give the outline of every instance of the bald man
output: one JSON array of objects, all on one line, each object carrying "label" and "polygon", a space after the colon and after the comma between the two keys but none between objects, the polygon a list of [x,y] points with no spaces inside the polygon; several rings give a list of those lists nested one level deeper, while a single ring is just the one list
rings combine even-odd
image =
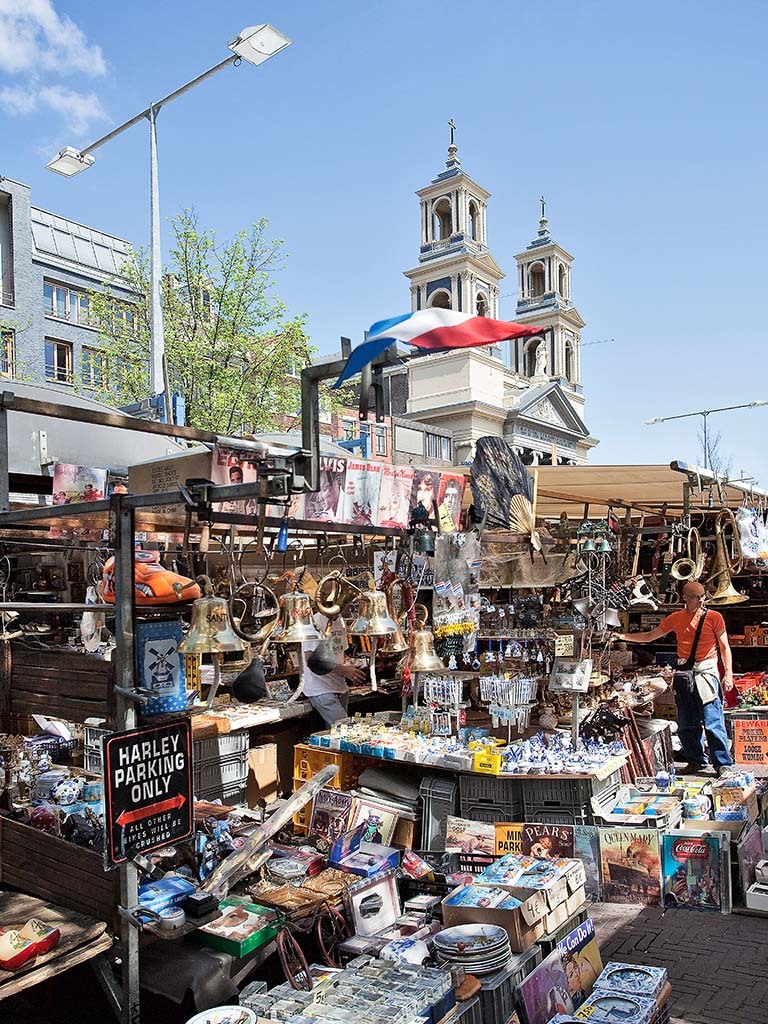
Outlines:
[{"label": "bald man", "polygon": [[[678,715],[678,731],[684,755],[688,762],[682,773],[694,774],[709,767],[702,740],[702,729],[706,737],[711,763],[719,776],[725,768],[733,763],[726,734],[720,686],[718,652],[723,666],[722,686],[727,690],[734,688],[731,651],[724,620],[719,612],[708,609],[695,654],[694,670],[695,688],[692,694],[675,693]],[[689,657],[701,616],[705,614],[706,591],[703,585],[694,580],[684,584],[682,594],[685,607],[668,615],[659,625],[650,631],[619,635],[619,639],[634,643],[647,643],[655,641],[670,633],[676,635],[678,664],[683,665]]]}]

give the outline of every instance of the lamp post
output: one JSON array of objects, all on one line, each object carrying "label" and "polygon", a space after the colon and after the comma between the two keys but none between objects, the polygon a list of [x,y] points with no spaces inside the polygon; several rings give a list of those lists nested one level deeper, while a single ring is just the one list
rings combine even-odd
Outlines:
[{"label": "lamp post", "polygon": [[239,65],[243,59],[254,65],[259,65],[289,46],[292,41],[271,25],[265,24],[243,29],[228,45],[233,54],[148,107],[91,144],[81,149],[66,147],[47,165],[48,169],[69,178],[89,168],[94,162],[92,152],[145,118],[149,121],[150,157],[150,210],[151,230],[150,241],[151,333],[150,388],[153,397],[164,391],[166,403],[166,421],[171,421],[170,398],[167,377],[164,366],[164,340],[161,295],[162,264],[159,201],[156,122],[159,112],[164,106],[230,65]]},{"label": "lamp post", "polygon": [[703,421],[704,468],[709,469],[708,417],[712,414],[727,411],[764,406],[768,405],[768,401],[760,400],[748,403],[688,413],[662,417],[655,417],[647,421],[645,425],[653,425],[673,420],[701,416]]}]

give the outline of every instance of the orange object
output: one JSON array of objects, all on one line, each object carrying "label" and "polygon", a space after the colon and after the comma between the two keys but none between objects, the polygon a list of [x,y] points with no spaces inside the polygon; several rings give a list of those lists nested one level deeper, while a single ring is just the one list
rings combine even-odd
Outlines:
[{"label": "orange object", "polygon": [[[175,573],[162,566],[159,561],[159,553],[150,551],[136,551],[135,556],[134,583],[135,593],[135,604],[140,605],[163,605],[196,600],[201,597],[201,589],[195,581]],[[115,604],[115,588],[114,557],[105,562],[101,590],[101,596],[105,602]]]}]

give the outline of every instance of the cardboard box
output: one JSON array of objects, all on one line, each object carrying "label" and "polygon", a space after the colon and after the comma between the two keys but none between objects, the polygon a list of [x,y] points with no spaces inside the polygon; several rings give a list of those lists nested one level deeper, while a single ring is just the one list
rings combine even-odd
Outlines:
[{"label": "cardboard box", "polygon": [[[184,454],[152,460],[129,467],[128,487],[131,494],[147,494],[174,491],[188,479],[210,479],[213,467],[213,454],[211,450],[201,447]],[[182,506],[176,505],[154,507],[153,513],[157,515],[173,515],[178,517]]]},{"label": "cardboard box", "polygon": [[346,833],[334,842],[329,855],[329,865],[339,870],[365,877],[369,877],[383,871],[399,867],[400,850],[380,844],[361,841],[366,828],[365,822],[353,830]]},{"label": "cardboard box", "polygon": [[751,885],[746,894],[746,906],[750,909],[760,911],[768,912],[768,884],[763,882],[756,882]]},{"label": "cardboard box", "polygon": [[768,860],[759,860],[755,866],[755,877],[757,882],[761,882],[768,883]]},{"label": "cardboard box", "polygon": [[463,924],[476,923],[495,924],[507,930],[512,950],[519,953],[524,951],[545,934],[544,918],[546,913],[546,904],[538,892],[521,901],[500,887],[472,885],[459,887],[451,892],[442,902],[443,921],[446,927]]},{"label": "cardboard box", "polygon": [[194,940],[200,944],[229,953],[237,957],[242,957],[270,941],[278,933],[277,916],[275,911],[237,897],[230,897],[220,902],[221,917],[197,929],[193,934]]},{"label": "cardboard box", "polygon": [[278,796],[279,778],[277,760],[277,744],[266,744],[258,747],[251,748],[248,753],[248,764],[247,797],[249,807],[255,807],[260,799],[270,802],[274,801]]},{"label": "cardboard box", "polygon": [[709,819],[684,819],[681,823],[681,828],[686,830],[702,832],[713,831],[721,832],[726,831],[730,833],[731,837],[731,842],[737,842],[746,823],[742,821],[720,821]]},{"label": "cardboard box", "polygon": [[715,807],[736,805],[741,804],[748,804],[756,795],[756,786],[754,782],[748,786],[721,786],[716,783],[712,785],[712,795]]}]

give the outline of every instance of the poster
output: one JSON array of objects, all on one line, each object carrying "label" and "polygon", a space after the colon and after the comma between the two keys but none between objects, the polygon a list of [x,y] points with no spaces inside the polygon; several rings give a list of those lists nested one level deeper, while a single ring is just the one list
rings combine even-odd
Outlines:
[{"label": "poster", "polygon": [[573,1009],[577,1010],[591,994],[598,977],[602,973],[603,965],[593,920],[589,918],[579,925],[557,944],[561,957],[564,973],[573,1005]]},{"label": "poster", "polygon": [[509,853],[522,854],[522,847],[523,823],[496,823],[494,827],[495,831],[495,855],[499,857]]},{"label": "poster", "polygon": [[[214,483],[221,486],[225,486],[257,482],[257,470],[255,464],[240,458],[230,449],[216,446],[211,461],[211,478]],[[258,508],[255,497],[238,501],[227,501],[214,504],[214,510],[232,514],[255,514]]]},{"label": "poster", "polygon": [[350,831],[366,822],[366,829],[362,837],[362,842],[379,843],[385,846],[390,846],[399,815],[396,811],[375,801],[360,797],[355,800],[349,826]]},{"label": "poster", "polygon": [[410,496],[413,482],[414,472],[413,467],[397,466],[384,464],[382,468],[381,484],[378,505],[378,526],[393,528],[403,528],[409,526]]},{"label": "poster", "polygon": [[437,498],[439,490],[440,473],[436,470],[416,469],[414,473],[410,499],[410,507],[415,508],[420,502],[432,518],[434,512],[433,506]]},{"label": "poster", "polygon": [[53,505],[59,505],[102,500],[105,496],[107,483],[107,470],[97,469],[56,462],[54,467],[53,482]]},{"label": "poster", "polygon": [[445,506],[454,524],[454,529],[459,530],[463,498],[466,480],[463,474],[447,473],[441,473],[440,476],[437,500],[438,506]]},{"label": "poster", "polygon": [[157,696],[147,700],[142,708],[142,713],[149,716],[187,709],[188,703],[186,691],[185,666],[184,657],[177,650],[183,636],[180,620],[160,621],[140,621],[135,624],[135,648],[137,680],[140,687],[156,691]]},{"label": "poster", "polygon": [[756,874],[755,867],[758,861],[763,859],[763,851],[761,829],[759,825],[755,822],[738,845],[737,852],[743,895],[756,880]]},{"label": "poster", "polygon": [[538,859],[547,859],[570,858],[574,857],[574,826],[568,825],[544,824],[525,824],[522,833],[522,853]]},{"label": "poster", "polygon": [[124,862],[136,852],[146,852],[189,837],[193,831],[192,759],[191,725],[188,719],[108,735],[103,738],[103,755],[105,802],[105,865],[110,868]]},{"label": "poster", "polygon": [[329,788],[321,788],[315,795],[309,831],[311,835],[321,838],[332,844],[349,829],[349,822],[354,799],[351,794]]},{"label": "poster", "polygon": [[602,892],[600,878],[600,860],[599,831],[597,826],[576,824],[574,828],[574,857],[582,861],[586,875],[585,888],[587,900],[591,902],[599,902],[602,898]]},{"label": "poster", "polygon": [[663,859],[664,907],[669,908],[689,908],[719,912],[730,912],[730,873],[729,864],[730,834],[726,832],[698,833],[686,830],[672,830],[662,837]]},{"label": "poster", "polygon": [[347,459],[321,455],[319,466],[319,491],[306,493],[303,518],[315,522],[341,522],[344,511],[344,498],[347,464]]},{"label": "poster", "polygon": [[377,521],[382,464],[352,460],[348,460],[345,490],[344,523],[366,526],[377,525]]},{"label": "poster", "polygon": [[527,1024],[547,1024],[557,1013],[566,1014],[574,1013],[574,1006],[565,972],[560,949],[556,948],[519,983],[518,992],[524,1007]]},{"label": "poster", "polygon": [[618,828],[600,828],[601,871],[603,886],[603,897],[606,902],[653,905],[661,903],[661,869],[659,836],[655,829]]},{"label": "poster", "polygon": [[479,822],[448,815],[445,848],[448,853],[495,855],[496,825],[492,822]]},{"label": "poster", "polygon": [[768,719],[734,719],[733,723],[734,739],[734,759],[737,764],[753,766],[768,765]]},{"label": "poster", "polygon": [[549,682],[549,689],[553,692],[584,693],[588,692],[592,671],[592,659],[571,659],[556,657],[553,666]]}]

